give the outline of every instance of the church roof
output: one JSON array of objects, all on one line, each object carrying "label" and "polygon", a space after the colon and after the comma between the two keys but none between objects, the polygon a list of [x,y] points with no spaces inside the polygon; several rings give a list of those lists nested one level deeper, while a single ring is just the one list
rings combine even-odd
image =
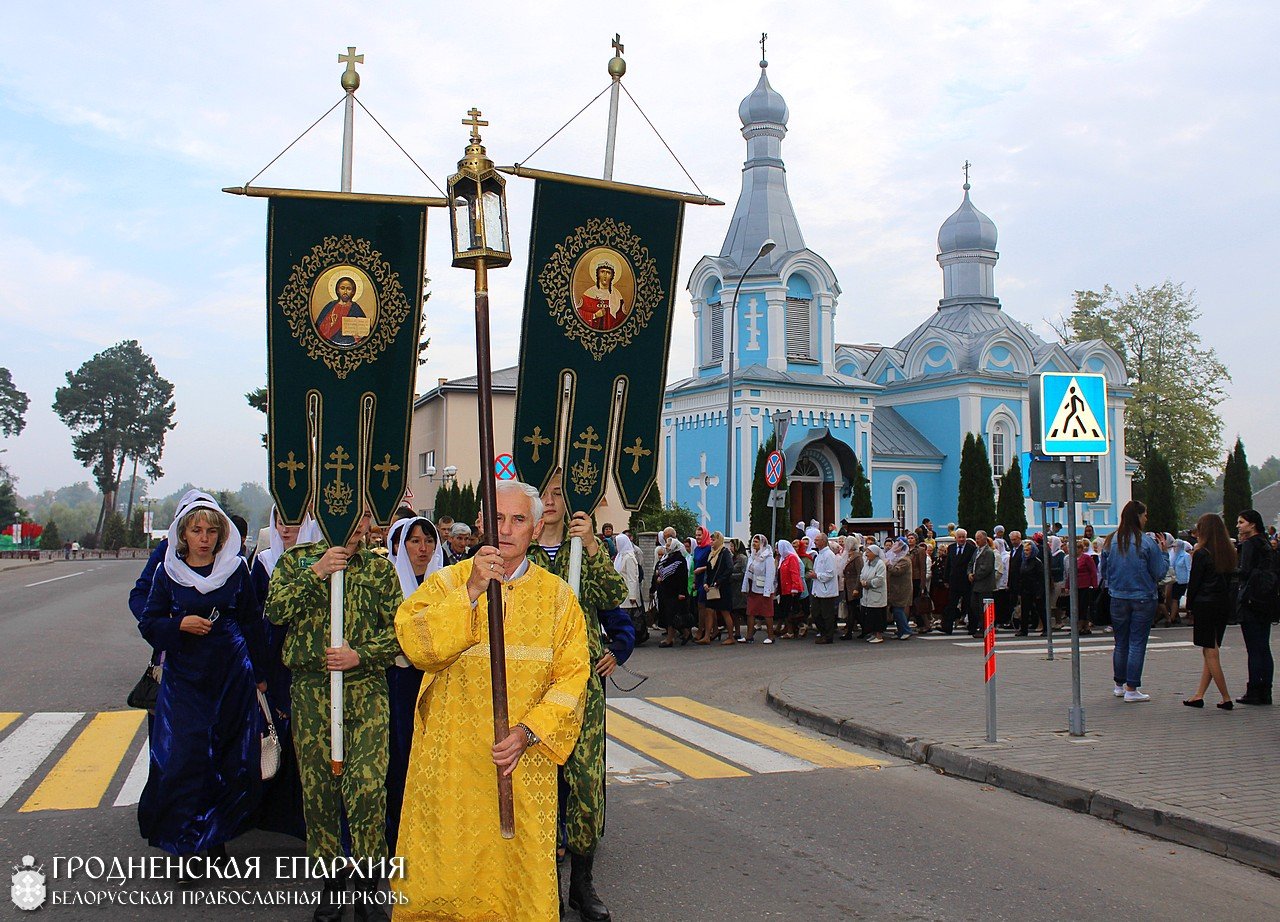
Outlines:
[{"label": "church roof", "polygon": [[[734,376],[735,386],[754,384],[770,386],[828,388],[844,389],[853,388],[879,390],[880,386],[863,379],[837,373],[827,374],[814,374],[775,370],[762,365],[754,364],[736,370]],[[721,373],[713,376],[687,378],[670,385],[665,392],[667,396],[706,389],[723,388],[727,383],[727,374]]]},{"label": "church roof", "polygon": [[997,230],[994,221],[975,207],[970,200],[969,191],[969,182],[964,183],[964,198],[958,209],[941,225],[938,237],[938,247],[940,253],[977,249],[995,251],[997,241]]},{"label": "church roof", "polygon": [[977,370],[983,347],[997,334],[1005,333],[1022,342],[1032,354],[1038,357],[1040,353],[1053,348],[1020,323],[1007,315],[997,304],[966,303],[941,307],[926,321],[896,344],[896,349],[906,353],[916,344],[934,332],[944,332],[944,338],[957,344],[956,362],[959,370]]},{"label": "church roof", "polygon": [[941,460],[945,458],[944,454],[913,426],[893,407],[878,407],[875,412],[872,428],[872,451],[875,456],[922,458]]}]

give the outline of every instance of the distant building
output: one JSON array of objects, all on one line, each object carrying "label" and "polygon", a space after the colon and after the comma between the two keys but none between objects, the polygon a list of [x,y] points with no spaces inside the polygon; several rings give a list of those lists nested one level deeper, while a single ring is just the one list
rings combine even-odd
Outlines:
[{"label": "distant building", "polygon": [[[982,434],[997,478],[1029,444],[1028,375],[1043,371],[1104,373],[1108,380],[1112,453],[1102,460],[1100,499],[1085,508],[1084,520],[1104,530],[1118,523],[1119,510],[1130,498],[1135,463],[1123,453],[1127,375],[1120,357],[1101,340],[1063,346],[1047,343],[1005,312],[995,292],[997,226],[973,205],[966,180],[961,205],[940,227],[937,260],[943,272],[943,295],[932,315],[893,347],[836,343],[834,322],[842,289],[828,261],[806,246],[788,191],[781,147],[790,113],[784,100],[770,85],[763,60],[759,82],[738,108],[747,150],[740,196],[719,255],[702,257],[687,281],[695,320],[692,375],[668,387],[664,400],[660,482],[664,495],[693,507],[706,525],[745,538],[756,452],[773,430],[772,414],[784,410],[792,420],[784,447],[790,487],[788,521],[815,518],[824,526],[849,514],[855,455],[870,481],[875,513],[913,525],[926,516],[940,523],[955,519],[961,446],[966,433]],[[734,328],[734,468],[731,522],[725,523],[727,330]],[[777,244],[743,279],[743,273],[768,238]],[[1028,520],[1037,521],[1039,508],[1028,503]],[[740,280],[743,284],[737,306],[731,299]]]}]

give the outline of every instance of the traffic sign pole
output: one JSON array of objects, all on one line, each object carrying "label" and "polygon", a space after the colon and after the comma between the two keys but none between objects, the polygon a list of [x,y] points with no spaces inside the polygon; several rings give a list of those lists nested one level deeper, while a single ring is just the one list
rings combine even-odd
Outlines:
[{"label": "traffic sign pole", "polygon": [[1041,502],[1041,509],[1043,542],[1040,550],[1042,562],[1044,591],[1044,624],[1047,641],[1047,659],[1051,661],[1055,660],[1053,644],[1052,610],[1050,602],[1051,590],[1051,580],[1048,539],[1049,535],[1048,522],[1048,503]]},{"label": "traffic sign pole", "polygon": [[1067,529],[1069,552],[1067,560],[1069,596],[1069,608],[1072,654],[1072,705],[1069,712],[1069,730],[1071,737],[1085,736],[1085,725],[1081,686],[1080,640],[1078,618],[1078,594],[1076,560],[1076,517],[1075,512],[1076,490],[1072,456],[1065,458],[1066,476]]},{"label": "traffic sign pole", "polygon": [[995,618],[995,604],[993,599],[987,597],[984,601],[984,642],[987,742],[997,743],[996,694]]}]

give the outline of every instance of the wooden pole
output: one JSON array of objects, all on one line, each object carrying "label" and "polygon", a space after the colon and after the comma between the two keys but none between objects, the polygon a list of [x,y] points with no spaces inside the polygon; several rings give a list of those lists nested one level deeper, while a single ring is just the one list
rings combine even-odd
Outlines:
[{"label": "wooden pole", "polygon": [[[489,294],[487,288],[487,265],[483,257],[475,260],[475,304],[479,431],[481,466],[481,489],[484,538],[497,547],[496,484],[494,465],[495,452],[493,430],[492,375],[490,348]],[[503,741],[510,733],[507,692],[502,585],[497,581],[489,581],[487,591],[492,696],[495,744]],[[508,839],[515,838],[512,778],[498,768],[498,801],[501,835]]]}]

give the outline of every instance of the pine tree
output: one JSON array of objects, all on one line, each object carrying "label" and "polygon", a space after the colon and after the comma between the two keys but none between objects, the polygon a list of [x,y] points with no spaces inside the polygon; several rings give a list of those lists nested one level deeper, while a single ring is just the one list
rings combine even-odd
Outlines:
[{"label": "pine tree", "polygon": [[143,511],[140,509],[136,509],[133,514],[126,536],[126,546],[133,548],[144,548],[148,547],[148,536],[144,535],[143,528]]},{"label": "pine tree", "polygon": [[[770,535],[774,510],[767,505],[770,489],[765,480],[765,471],[768,457],[776,448],[776,433],[771,433],[767,440],[763,443],[757,453],[751,491],[750,524],[752,537],[756,534]],[[776,489],[787,490],[785,470]]]},{"label": "pine tree", "polygon": [[1025,535],[1028,529],[1026,515],[1025,492],[1019,457],[1015,456],[1002,478],[996,508],[996,524],[1004,525],[1006,532],[1019,531]]},{"label": "pine tree", "polygon": [[469,481],[462,489],[460,493],[460,509],[461,515],[455,515],[455,519],[470,525],[474,523],[479,510],[479,501],[475,487]]},{"label": "pine tree", "polygon": [[45,527],[40,537],[39,548],[42,550],[62,550],[63,541],[59,533],[56,521],[50,520]]},{"label": "pine tree", "polygon": [[855,453],[853,476],[851,504],[851,517],[858,518],[869,518],[874,516],[873,505],[870,486],[859,458]]},{"label": "pine tree", "polygon": [[1240,512],[1253,507],[1249,467],[1242,442],[1238,436],[1233,449],[1227,457],[1223,483],[1223,516],[1232,537],[1236,538],[1236,521]]},{"label": "pine tree", "polygon": [[108,515],[103,528],[101,543],[101,548],[106,550],[117,551],[124,545],[127,535],[123,517],[119,511],[112,510]]},{"label": "pine tree", "polygon": [[1174,481],[1168,464],[1159,450],[1154,450],[1143,466],[1146,473],[1145,484],[1146,504],[1148,516],[1147,526],[1150,531],[1175,533],[1178,529],[1178,517]]},{"label": "pine tree", "polygon": [[960,465],[960,476],[957,503],[957,524],[968,531],[970,535],[979,530],[991,532],[995,523],[995,498],[993,477],[983,436],[967,433],[962,450]]},{"label": "pine tree", "polygon": [[437,521],[446,516],[452,517],[452,513],[450,509],[450,491],[448,483],[443,483],[437,488],[433,502],[433,513]]}]

